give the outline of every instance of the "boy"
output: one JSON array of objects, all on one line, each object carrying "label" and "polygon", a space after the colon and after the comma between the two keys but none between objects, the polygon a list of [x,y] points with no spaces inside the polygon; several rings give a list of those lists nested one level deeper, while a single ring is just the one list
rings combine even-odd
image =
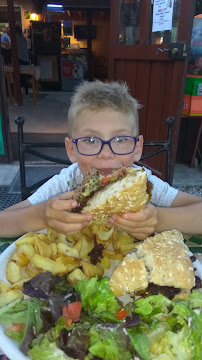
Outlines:
[{"label": "boy", "polygon": [[[143,137],[139,135],[138,116],[137,110],[140,106],[136,100],[129,95],[126,84],[112,83],[103,83],[99,81],[91,82],[86,81],[77,88],[70,107],[68,117],[68,136],[65,140],[65,144],[68,155],[73,164],[68,168],[63,169],[60,174],[53,177],[26,200],[5,210],[0,213],[0,236],[8,237],[17,236],[28,232],[35,231],[50,227],[59,232],[70,234],[78,232],[92,220],[92,215],[72,213],[68,212],[78,204],[72,200],[73,189],[80,184],[83,176],[89,168],[95,167],[105,175],[122,166],[136,166],[132,163],[139,161],[142,153]],[[122,229],[137,239],[143,239],[156,231],[169,230],[175,228],[185,233],[202,233],[202,199],[176,190],[163,181],[152,175],[150,171],[146,169],[148,178],[153,183],[152,200],[143,211],[136,213],[131,212],[121,215],[113,215],[107,220],[115,226]],[[126,141],[126,137],[130,136],[130,142]],[[120,144],[127,142],[126,147]],[[135,137],[140,138],[136,143]]]}]

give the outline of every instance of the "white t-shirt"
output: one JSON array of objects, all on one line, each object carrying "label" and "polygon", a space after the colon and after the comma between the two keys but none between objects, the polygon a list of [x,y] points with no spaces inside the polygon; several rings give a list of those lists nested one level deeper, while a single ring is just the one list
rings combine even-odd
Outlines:
[{"label": "white t-shirt", "polygon": [[[76,162],[68,167],[61,170],[59,174],[54,176],[40,187],[37,191],[28,198],[29,202],[33,205],[47,200],[52,197],[65,192],[74,190],[79,184],[80,186],[83,176]],[[178,190],[172,187],[167,183],[152,174],[151,171],[146,168],[147,176],[148,179],[153,185],[151,203],[156,206],[170,207],[172,203],[178,192]],[[134,165],[135,168],[139,166]]]}]

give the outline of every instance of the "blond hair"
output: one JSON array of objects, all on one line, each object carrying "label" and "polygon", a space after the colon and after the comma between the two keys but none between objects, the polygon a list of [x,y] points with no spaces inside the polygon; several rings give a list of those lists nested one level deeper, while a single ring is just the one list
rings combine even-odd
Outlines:
[{"label": "blond hair", "polygon": [[68,114],[68,132],[70,136],[72,130],[73,124],[76,118],[82,113],[88,110],[95,111],[100,111],[104,109],[112,109],[132,119],[134,123],[137,134],[138,136],[139,130],[138,110],[141,106],[136,99],[135,99],[129,94],[127,84],[118,82],[112,82],[104,83],[98,80],[92,82],[88,81],[83,81],[82,84],[77,87],[75,93],[71,99],[71,103]]}]

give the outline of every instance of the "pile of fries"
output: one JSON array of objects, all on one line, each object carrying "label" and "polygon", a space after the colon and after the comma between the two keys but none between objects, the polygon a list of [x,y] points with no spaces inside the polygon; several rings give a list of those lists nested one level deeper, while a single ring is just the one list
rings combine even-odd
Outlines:
[{"label": "pile of fries", "polygon": [[[90,224],[80,232],[74,235],[66,235],[58,233],[51,229],[47,229],[47,234],[41,233],[28,233],[20,239],[15,242],[16,248],[10,258],[7,266],[6,277],[11,286],[0,280],[0,306],[4,306],[16,298],[24,298],[21,291],[23,288],[23,283],[29,280],[38,274],[49,271],[54,275],[65,275],[69,283],[74,285],[79,281],[96,276],[101,279],[105,270],[110,268],[110,260],[122,260],[126,253],[134,249],[136,245],[134,238],[124,232],[113,227],[109,224],[102,220]],[[91,261],[90,253],[94,248],[95,244],[102,244],[102,254],[97,263],[92,265]]]}]

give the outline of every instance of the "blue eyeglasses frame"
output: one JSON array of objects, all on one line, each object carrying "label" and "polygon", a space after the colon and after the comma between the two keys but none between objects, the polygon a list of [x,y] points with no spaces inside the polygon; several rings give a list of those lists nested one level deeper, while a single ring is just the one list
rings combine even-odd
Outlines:
[{"label": "blue eyeglasses frame", "polygon": [[[122,135],[121,136],[117,136],[113,137],[110,139],[105,141],[98,137],[90,136],[92,137],[82,137],[74,139],[71,139],[72,141],[76,146],[77,150],[79,153],[79,154],[87,156],[92,156],[100,154],[105,144],[107,144],[112,152],[113,154],[120,155],[127,155],[134,152],[136,145],[139,140],[139,137],[126,136]],[[135,141],[133,150],[127,153],[120,153],[114,152],[111,146],[111,141],[116,138],[120,138],[118,137],[131,138],[135,140]],[[78,148],[78,141],[82,139],[93,139],[91,138],[100,140],[102,144],[99,152],[98,152],[94,154],[85,154],[80,152]]]}]

